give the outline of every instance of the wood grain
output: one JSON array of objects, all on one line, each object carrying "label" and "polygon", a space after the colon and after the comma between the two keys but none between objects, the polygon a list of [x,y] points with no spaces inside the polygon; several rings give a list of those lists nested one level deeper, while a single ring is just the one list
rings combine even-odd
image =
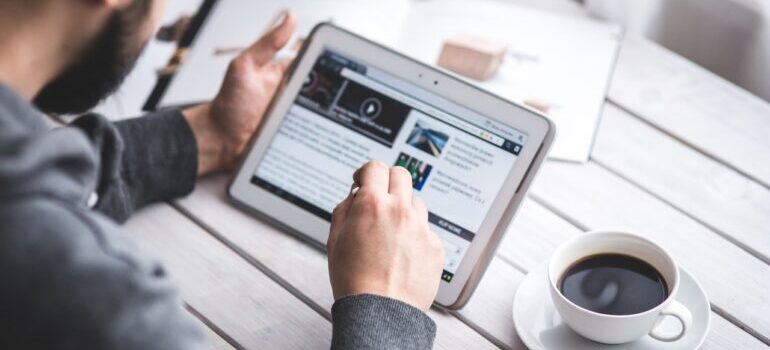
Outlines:
[{"label": "wood grain", "polygon": [[507,348],[519,350],[527,348],[519,337],[515,329],[512,316],[513,299],[516,291],[524,276],[522,272],[505,263],[497,257],[490,265],[478,288],[465,307],[458,312],[462,318],[505,344]]},{"label": "wood grain", "polygon": [[770,263],[770,190],[735,171],[671,138],[613,105],[607,103],[595,145],[592,159],[695,218],[765,261]]},{"label": "wood grain", "polygon": [[770,104],[681,57],[649,41],[631,38],[624,41],[609,93],[609,98],[614,102],[697,149],[749,176],[766,186],[770,186],[770,162],[766,161],[770,152]]},{"label": "wood grain", "polygon": [[[325,254],[292,236],[278,230],[235,208],[225,200],[225,177],[217,176],[199,182],[195,191],[188,197],[177,202],[180,209],[193,216],[213,233],[227,241],[255,264],[262,265],[284,281],[287,286],[309,301],[317,304],[319,309],[327,315],[334,301],[328,279],[327,261]],[[438,330],[435,348],[449,349],[464,348],[483,349],[496,347],[475,331],[450,314],[432,308],[428,313],[437,324]]]},{"label": "wood grain", "polygon": [[328,349],[331,339],[331,323],[261,272],[242,259],[177,211],[166,204],[160,204],[146,209],[135,215],[124,228],[141,249],[161,260],[181,290],[182,296],[189,305],[223,330],[245,348],[283,348]]},{"label": "wood grain", "polygon": [[217,334],[209,328],[204,325],[200,326],[205,327],[206,335],[208,339],[209,343],[209,349],[214,350],[232,350],[236,349],[224,340]]},{"label": "wood grain", "polygon": [[[191,196],[178,202],[182,208],[209,226],[216,227],[217,232],[228,232],[225,238],[258,262],[269,268],[310,299],[318,302],[323,308],[328,309],[333,301],[328,285],[325,258],[321,252],[294,238],[234,208],[222,200],[224,192],[224,180],[221,176],[202,181]],[[501,260],[496,259],[468,306],[458,314],[460,318],[485,335],[493,339],[498,346],[514,349],[524,349],[514,330],[510,313],[514,294],[523,274]],[[522,266],[534,266],[543,261],[560,242],[581,231],[535,202],[526,201],[518,218],[501,246],[500,255]],[[479,342],[478,335],[463,334],[465,325],[452,316],[433,309],[430,314],[440,327],[436,348],[478,348],[492,345],[484,341]],[[738,341],[749,349],[756,348],[757,340],[728,322],[723,322],[726,327],[712,328],[714,348],[723,348]],[[453,327],[462,330],[458,335]]]},{"label": "wood grain", "polygon": [[621,178],[592,163],[581,165],[551,162],[546,164],[531,192],[536,199],[567,218],[579,227],[590,229],[616,229],[632,231],[650,238],[669,250],[678,262],[694,274],[703,285],[712,302],[729,319],[767,342],[767,336],[770,332],[770,323],[765,321],[770,309],[770,279],[765,278],[770,274],[770,266],[739,248],[696,221]]},{"label": "wood grain", "polygon": [[555,247],[575,235],[584,232],[528,197],[522,204],[514,220],[506,232],[506,236],[501,243],[498,249],[497,255],[513,264],[522,271],[528,271],[542,264],[549,258]]}]

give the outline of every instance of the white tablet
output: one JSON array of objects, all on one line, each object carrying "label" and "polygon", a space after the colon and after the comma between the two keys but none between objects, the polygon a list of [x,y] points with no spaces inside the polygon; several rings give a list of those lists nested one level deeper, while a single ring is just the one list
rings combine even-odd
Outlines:
[{"label": "white tablet", "polygon": [[462,307],[474,290],[553,140],[554,126],[548,119],[534,111],[507,101],[442,72],[330,24],[320,24],[312,32],[283,83],[228,190],[229,196],[238,204],[324,248],[327,238],[332,210],[349,192],[354,171],[369,160],[375,159],[407,168],[412,173],[414,193],[428,205],[430,226],[444,243],[446,260],[436,303],[454,309]]}]

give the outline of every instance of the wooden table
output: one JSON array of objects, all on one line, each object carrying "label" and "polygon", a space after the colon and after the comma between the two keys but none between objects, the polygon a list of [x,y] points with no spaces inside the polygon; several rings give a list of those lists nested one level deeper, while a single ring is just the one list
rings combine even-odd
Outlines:
[{"label": "wooden table", "polygon": [[[513,296],[526,273],[546,260],[558,243],[589,230],[618,228],[643,234],[669,249],[678,261],[702,283],[711,301],[712,325],[704,349],[767,349],[770,339],[770,105],[684,59],[643,39],[627,39],[623,46],[590,163],[582,164],[547,161],[474,296],[463,310],[449,313],[434,308],[428,312],[438,325],[436,349],[526,348],[515,333],[511,313]],[[142,250],[159,258],[170,270],[187,303],[188,309],[206,326],[213,348],[277,348],[328,349],[331,336],[330,308],[334,300],[329,286],[325,254],[231,206],[225,199],[226,174],[201,179],[195,191],[187,198],[146,208],[128,222],[125,228]]]}]

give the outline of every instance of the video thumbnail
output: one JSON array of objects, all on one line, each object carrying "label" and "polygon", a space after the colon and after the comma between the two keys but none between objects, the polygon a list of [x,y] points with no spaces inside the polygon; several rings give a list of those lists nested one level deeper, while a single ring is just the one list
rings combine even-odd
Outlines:
[{"label": "video thumbnail", "polygon": [[404,167],[411,173],[413,188],[418,191],[422,189],[432,169],[432,166],[405,153],[401,152],[398,157],[394,165]]},{"label": "video thumbnail", "polygon": [[330,51],[326,51],[319,57],[312,70],[306,78],[295,102],[300,105],[388,147],[392,147],[395,139],[399,132],[412,108],[371,88],[346,78],[342,74],[343,70],[347,70],[355,74],[365,77],[366,67]]},{"label": "video thumbnail", "polygon": [[438,157],[441,153],[448,140],[449,136],[445,133],[435,129],[425,122],[419,119],[415,124],[407,139],[406,143],[436,157]]},{"label": "video thumbnail", "polygon": [[348,118],[350,125],[357,130],[390,147],[403,125],[411,109],[410,107],[383,94],[353,81],[348,81],[338,100],[334,110],[339,113],[344,113]]}]

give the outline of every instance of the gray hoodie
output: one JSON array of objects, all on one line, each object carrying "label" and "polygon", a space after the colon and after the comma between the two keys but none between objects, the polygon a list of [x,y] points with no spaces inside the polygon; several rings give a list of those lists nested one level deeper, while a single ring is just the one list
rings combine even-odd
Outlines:
[{"label": "gray hoodie", "polygon": [[[195,138],[179,110],[172,110],[112,124],[99,115],[87,115],[76,120],[71,127],[49,130],[43,115],[16,93],[0,83],[0,349],[205,349],[206,341],[198,323],[185,310],[178,293],[163,268],[157,261],[142,255],[122,233],[117,223],[126,220],[134,210],[148,203],[182,196],[192,191],[196,179],[197,159]],[[332,308],[333,326],[332,349],[387,348],[412,349],[431,348],[436,326],[424,313],[402,302],[374,295],[357,295],[338,300]]]}]

